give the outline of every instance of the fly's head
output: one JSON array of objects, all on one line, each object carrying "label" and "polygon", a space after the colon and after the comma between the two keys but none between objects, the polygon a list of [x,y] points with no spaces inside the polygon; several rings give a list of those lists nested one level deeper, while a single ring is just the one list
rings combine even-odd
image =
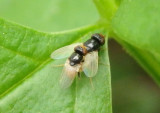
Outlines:
[{"label": "fly's head", "polygon": [[97,40],[101,46],[104,45],[105,41],[105,38],[102,34],[96,33],[92,35],[91,38]]}]

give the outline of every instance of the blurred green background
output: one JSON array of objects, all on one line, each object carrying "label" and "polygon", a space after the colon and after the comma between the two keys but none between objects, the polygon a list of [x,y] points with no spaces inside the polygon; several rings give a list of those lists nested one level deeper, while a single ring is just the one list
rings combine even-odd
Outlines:
[{"label": "blurred green background", "polygon": [[109,55],[111,68],[112,86],[113,113],[160,113],[160,107],[159,109],[160,101],[160,92],[159,88],[156,84],[151,78],[135,61],[135,60],[130,57],[120,45],[113,40],[109,40]]},{"label": "blurred green background", "polygon": [[[57,32],[82,27],[90,24],[94,24],[98,20],[99,16],[98,12],[95,6],[91,0],[45,0],[5,0],[0,0],[0,17],[34,29],[45,32]],[[143,70],[125,51],[121,46],[112,39],[109,39],[109,54],[111,66],[112,85],[113,109],[113,113],[160,113],[160,107],[159,109],[160,101],[160,92],[159,88],[147,74]]]},{"label": "blurred green background", "polygon": [[40,31],[51,32],[55,31],[59,31],[71,29],[80,27],[81,26],[85,26],[85,25],[94,23],[98,18],[99,17],[96,8],[91,0],[81,0],[80,2],[77,0],[0,0],[0,16],[7,19],[18,23],[27,26],[31,27]]}]

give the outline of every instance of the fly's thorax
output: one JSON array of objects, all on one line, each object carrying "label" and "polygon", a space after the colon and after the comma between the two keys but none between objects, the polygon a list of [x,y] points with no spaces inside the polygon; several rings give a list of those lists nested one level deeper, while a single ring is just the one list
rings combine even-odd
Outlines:
[{"label": "fly's thorax", "polygon": [[81,45],[77,46],[74,48],[74,50],[75,52],[80,54],[81,55],[85,56],[87,54],[87,50],[85,46]]},{"label": "fly's thorax", "polygon": [[84,43],[85,48],[86,46],[87,52],[90,52],[98,50],[101,45],[97,40],[90,38],[92,39],[90,39],[85,42]]},{"label": "fly's thorax", "polygon": [[75,64],[80,64],[83,59],[83,55],[80,54],[76,52],[72,53],[72,54],[69,58],[69,62],[70,60],[69,64],[72,66],[77,65]]}]

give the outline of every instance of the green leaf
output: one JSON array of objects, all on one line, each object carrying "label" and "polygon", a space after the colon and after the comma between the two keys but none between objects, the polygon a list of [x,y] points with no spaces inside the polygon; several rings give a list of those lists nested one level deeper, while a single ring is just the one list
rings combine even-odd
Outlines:
[{"label": "green leaf", "polygon": [[160,1],[158,0],[152,0],[154,1],[146,0],[124,0],[121,4],[112,22],[112,26],[115,34],[116,34],[119,41],[129,52],[145,69],[156,81],[160,86],[160,69],[159,71],[160,63],[160,31],[159,33],[160,25],[160,19],[159,21],[160,15],[160,6],[159,8]]},{"label": "green leaf", "polygon": [[83,74],[80,80],[77,78],[70,88],[64,90],[59,87],[59,77],[62,71],[62,67],[56,67],[53,65],[62,64],[66,61],[64,60],[54,60],[50,59],[50,54],[56,49],[72,43],[82,38],[86,38],[91,32],[99,29],[99,26],[95,26],[95,25],[75,30],[65,32],[53,33],[48,33],[38,32],[29,28],[23,27],[13,23],[8,22],[0,18],[0,82],[0,113],[18,113],[22,112],[29,113],[53,113],[66,112],[64,113],[76,112],[83,113],[81,112],[89,113],[98,112],[111,113],[111,88],[110,71],[108,58],[108,54],[106,50],[107,46],[107,41],[103,51],[103,48],[99,54],[99,69],[96,77],[93,78],[94,90],[90,83],[88,78]]},{"label": "green leaf", "polygon": [[110,22],[115,13],[117,9],[117,5],[115,1],[113,0],[92,0],[95,2],[95,6],[96,5],[101,17],[100,20],[101,24],[103,21],[103,24],[110,24]]},{"label": "green leaf", "polygon": [[81,3],[77,0],[10,0],[0,0],[0,16],[8,20],[10,20],[15,22],[41,31],[45,31],[49,32],[66,30],[76,28],[87,25],[95,23],[98,20],[99,16],[97,11],[92,1],[88,0],[81,0]]}]

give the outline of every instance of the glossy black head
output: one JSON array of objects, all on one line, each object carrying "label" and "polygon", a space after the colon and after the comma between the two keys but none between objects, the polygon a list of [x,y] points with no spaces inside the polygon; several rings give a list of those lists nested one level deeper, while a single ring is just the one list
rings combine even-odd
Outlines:
[{"label": "glossy black head", "polygon": [[75,52],[81,54],[79,55],[84,55],[82,56],[86,55],[87,52],[85,47],[83,46],[76,46],[74,49]]},{"label": "glossy black head", "polygon": [[70,65],[73,66],[80,63],[83,59],[83,56],[78,53],[74,52],[75,53],[71,53],[73,54],[69,57]]},{"label": "glossy black head", "polygon": [[101,44],[99,45],[104,45],[105,41],[105,38],[102,34],[96,33],[92,35],[91,38],[96,40]]}]

